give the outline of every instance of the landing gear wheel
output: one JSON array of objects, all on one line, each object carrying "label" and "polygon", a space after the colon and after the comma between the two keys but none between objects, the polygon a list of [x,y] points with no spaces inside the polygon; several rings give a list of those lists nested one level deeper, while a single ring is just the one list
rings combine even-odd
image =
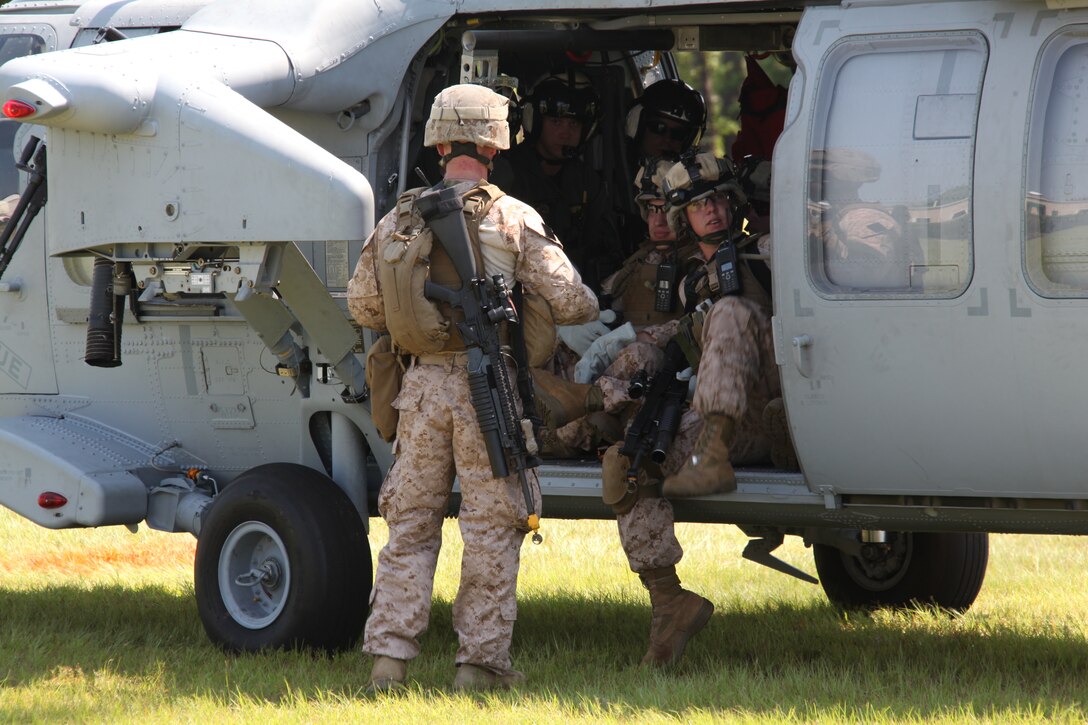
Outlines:
[{"label": "landing gear wheel", "polygon": [[955,612],[965,612],[975,600],[982,586],[988,560],[988,534],[982,533],[888,532],[886,544],[862,544],[860,556],[851,555],[829,544],[814,544],[815,563],[824,592],[834,604],[847,609],[891,607],[900,608],[917,604],[932,605]]},{"label": "landing gear wheel", "polygon": [[231,482],[215,500],[200,532],[195,559],[195,590],[199,614],[210,640],[227,650],[252,652],[263,649],[308,647],[332,651],[347,649],[357,641],[366,619],[372,576],[369,545],[360,516],[345,493],[329,478],[303,465],[279,463],[254,467]]}]

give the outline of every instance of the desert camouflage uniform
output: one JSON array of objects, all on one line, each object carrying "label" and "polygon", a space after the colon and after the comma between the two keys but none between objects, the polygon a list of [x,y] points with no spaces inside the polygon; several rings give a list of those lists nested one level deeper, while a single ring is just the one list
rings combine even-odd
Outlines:
[{"label": "desert camouflage uniform", "polygon": [[[667,499],[656,496],[639,499],[629,511],[617,514],[617,522],[622,548],[627,556],[631,570],[640,574],[647,571],[677,564],[682,558],[683,550],[675,535],[673,506]],[[679,429],[661,467],[660,475],[650,476],[645,469],[639,472],[639,486],[658,486],[665,475],[680,468],[692,449],[702,427],[702,418],[694,411],[689,409],[684,412]]]},{"label": "desert camouflage uniform", "polygon": [[911,279],[912,268],[924,260],[920,245],[903,231],[910,215],[901,206],[902,214],[891,213],[879,205],[862,200],[859,191],[861,187],[880,179],[881,167],[877,159],[861,148],[847,147],[833,147],[812,151],[812,168],[815,177],[822,180],[820,187],[814,190],[814,197],[823,200],[809,206],[810,224],[820,236],[825,255],[824,266],[828,281],[835,285],[860,289],[907,288],[923,281]]},{"label": "desert camouflage uniform", "polygon": [[[677,299],[672,312],[656,312],[651,308],[658,266],[666,259],[667,251],[656,249],[656,243],[648,242],[626,261],[622,268],[608,277],[602,284],[602,291],[620,302],[619,309],[637,330],[649,328],[675,330],[676,320],[683,315],[683,307]],[[622,428],[635,407],[628,392],[631,379],[641,370],[653,375],[665,361],[662,351],[656,344],[635,341],[625,347],[594,382],[603,393],[603,412],[615,416]],[[591,415],[574,420],[555,431],[556,440],[569,448],[581,451],[593,450],[603,438],[606,442],[611,439],[603,435],[599,417]],[[697,244],[689,243],[678,250],[675,255],[683,272],[702,263]],[[573,363],[568,369],[556,372],[569,380],[573,380]],[[649,304],[644,301],[648,296]]]},{"label": "desert camouflage uniform", "polygon": [[652,376],[665,360],[662,350],[650,343],[635,341],[626,346],[604,372],[593,383],[601,390],[603,407],[602,411],[580,417],[556,429],[553,434],[558,442],[575,452],[594,451],[600,445],[606,445],[619,437],[627,420],[636,408],[629,394],[630,381],[637,372],[644,369]]},{"label": "desert camouflage uniform", "polygon": [[[780,384],[774,359],[770,322],[771,299],[746,264],[740,264],[742,294],[723,297],[712,305],[703,322],[701,338],[702,350],[692,407],[684,413],[679,430],[661,468],[660,479],[678,471],[691,452],[702,426],[701,413],[723,413],[737,420],[736,434],[730,449],[730,459],[735,464],[752,464],[766,459],[770,452],[770,440],[762,420],[762,411],[770,400],[780,395]],[[633,571],[641,573],[651,569],[676,565],[683,553],[674,533],[673,508],[665,498],[639,498],[631,510],[617,514],[621,542]],[[643,330],[662,346],[675,334],[678,323],[671,322]],[[659,484],[658,476],[649,476],[645,470],[639,473],[640,485],[652,486]]]},{"label": "desert camouflage uniform", "polygon": [[902,227],[889,213],[875,206],[862,204],[849,204],[837,209],[829,209],[823,215],[821,234],[825,252],[825,266],[829,281],[839,286],[862,288],[908,287],[910,283],[909,271],[912,263],[911,252],[903,243]]},{"label": "desert camouflage uniform", "polygon": [[[396,459],[382,486],[378,507],[389,528],[389,541],[379,557],[363,648],[366,653],[408,660],[419,654],[419,636],[427,629],[435,568],[441,541],[441,530],[455,473],[460,479],[462,499],[459,524],[464,543],[460,584],[453,606],[453,620],[459,639],[456,664],[470,663],[504,675],[512,670],[509,650],[516,613],[515,593],[521,542],[527,530],[525,502],[516,476],[494,479],[469,394],[466,369],[460,356],[448,355],[444,364],[412,364],[405,375],[401,391],[394,404],[400,413],[395,449]],[[599,305],[534,210],[510,196],[498,198],[480,225],[481,250],[487,275],[500,273],[546,298],[558,324],[580,324],[596,317]],[[385,317],[374,257],[375,239],[391,234],[397,222],[395,212],[385,215],[364,247],[349,289],[349,308],[361,325],[380,331],[385,330]],[[539,487],[534,472],[526,472],[538,501]]]}]

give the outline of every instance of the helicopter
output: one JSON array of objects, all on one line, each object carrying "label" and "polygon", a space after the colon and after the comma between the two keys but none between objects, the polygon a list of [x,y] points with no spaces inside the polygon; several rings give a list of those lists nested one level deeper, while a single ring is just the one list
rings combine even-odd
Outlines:
[{"label": "helicopter", "polygon": [[[731,51],[778,54],[792,61],[784,127],[774,147],[769,192],[775,356],[799,471],[760,466],[738,469],[736,492],[675,501],[677,520],[739,525],[750,538],[744,557],[809,581],[817,580],[772,555],[787,535],[811,545],[820,584],[832,602],[848,606],[904,606],[920,600],[958,611],[969,608],[985,581],[989,532],[1088,533],[1088,449],[1079,442],[1088,396],[1077,382],[1088,325],[1088,143],[1077,130],[1088,2],[1027,0],[948,1],[935,14],[905,0],[679,0],[401,1],[163,0],[13,0],[0,7],[0,194],[8,217],[0,241],[0,505],[46,528],[139,526],[196,536],[195,589],[200,617],[211,640],[232,651],[298,645],[339,649],[353,645],[365,622],[372,575],[367,523],[394,452],[372,422],[363,360],[377,335],[354,324],[346,309],[347,283],[366,237],[426,160],[421,133],[429,103],[440,89],[461,81],[514,90],[556,56],[576,63],[601,92],[603,116],[587,157],[620,188],[634,175],[626,160],[624,120],[653,81],[680,76],[673,53]],[[547,517],[611,518],[601,495],[598,459],[549,459],[537,470]],[[858,208],[878,209],[897,234],[879,255],[835,254],[822,231]],[[854,160],[848,199],[842,192],[844,159]]]}]

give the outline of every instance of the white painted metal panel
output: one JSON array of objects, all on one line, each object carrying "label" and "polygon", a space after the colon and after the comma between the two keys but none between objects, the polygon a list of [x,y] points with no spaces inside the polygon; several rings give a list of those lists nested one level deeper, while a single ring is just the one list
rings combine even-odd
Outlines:
[{"label": "white painted metal panel", "polygon": [[[806,175],[775,175],[774,244],[790,246],[791,253],[776,253],[776,352],[783,378],[790,421],[808,482],[816,491],[900,495],[1082,497],[1086,494],[1088,390],[1079,383],[1088,326],[1085,300],[1048,300],[1033,293],[1025,280],[1021,260],[1024,190],[1021,185],[1035,56],[1047,36],[1063,24],[1085,19],[1077,14],[1027,13],[1025,3],[942,3],[939,15],[920,12],[914,6],[811,11],[794,44],[806,80],[800,119],[785,131],[775,152],[776,168],[797,166],[819,134],[812,110],[829,48],[840,36],[867,36],[872,29],[895,30],[906,39],[937,33],[978,32],[988,47],[985,84],[980,99],[971,193],[974,268],[962,293],[941,300],[940,295],[880,295],[853,299],[819,290],[813,280],[813,261],[791,251],[808,239]],[[961,120],[953,119],[955,128],[934,135],[939,140],[960,135]],[[865,108],[836,108],[834,112],[866,114]]]}]

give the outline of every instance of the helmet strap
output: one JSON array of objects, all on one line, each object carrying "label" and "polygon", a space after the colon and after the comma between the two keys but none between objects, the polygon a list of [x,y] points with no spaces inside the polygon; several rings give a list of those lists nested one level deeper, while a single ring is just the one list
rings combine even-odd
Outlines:
[{"label": "helmet strap", "polygon": [[441,167],[445,167],[448,161],[458,156],[468,156],[476,160],[485,166],[489,171],[493,170],[493,163],[491,159],[479,153],[477,149],[477,144],[461,141],[452,141],[450,144],[451,149],[449,153],[441,157],[439,163]]},{"label": "helmet strap", "polygon": [[694,235],[698,243],[709,245],[717,245],[733,237],[733,232],[731,228],[715,232],[704,237],[699,237]]}]

